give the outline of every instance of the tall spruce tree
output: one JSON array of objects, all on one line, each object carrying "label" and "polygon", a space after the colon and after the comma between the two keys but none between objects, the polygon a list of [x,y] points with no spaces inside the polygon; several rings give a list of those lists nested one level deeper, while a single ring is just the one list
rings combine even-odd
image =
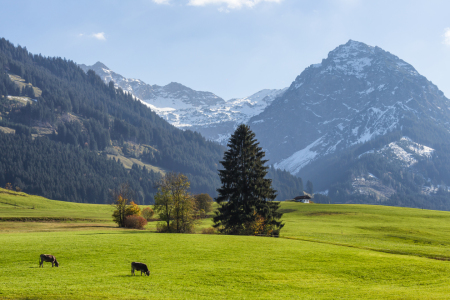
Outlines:
[{"label": "tall spruce tree", "polygon": [[229,140],[228,145],[229,149],[224,153],[224,160],[220,162],[223,166],[223,170],[219,170],[219,175],[222,185],[218,190],[219,196],[215,199],[219,206],[218,210],[214,219],[214,227],[219,229],[220,233],[231,234],[237,234],[254,235],[258,234],[273,235],[278,235],[280,230],[284,225],[280,220],[282,213],[278,212],[280,202],[274,202],[276,190],[272,189],[272,180],[265,178],[268,167],[263,165],[268,161],[263,159],[265,155],[256,139],[254,134],[247,125],[241,124],[236,130]]}]

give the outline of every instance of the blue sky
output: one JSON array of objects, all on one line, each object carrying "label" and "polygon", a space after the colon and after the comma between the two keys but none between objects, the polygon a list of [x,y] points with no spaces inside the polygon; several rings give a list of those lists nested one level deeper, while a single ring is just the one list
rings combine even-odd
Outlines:
[{"label": "blue sky", "polygon": [[173,81],[181,83],[196,90],[210,91],[225,99],[248,96],[264,88],[285,88],[309,65],[320,62],[331,50],[351,39],[382,48],[398,56],[412,65],[450,97],[450,1],[354,0],[305,1],[299,0],[175,0],[91,1],[44,1],[0,0],[0,35],[16,45],[26,46],[30,52],[50,56],[64,57],[79,63],[92,64],[99,60],[116,72],[130,78],[138,78],[150,84],[164,85]]}]

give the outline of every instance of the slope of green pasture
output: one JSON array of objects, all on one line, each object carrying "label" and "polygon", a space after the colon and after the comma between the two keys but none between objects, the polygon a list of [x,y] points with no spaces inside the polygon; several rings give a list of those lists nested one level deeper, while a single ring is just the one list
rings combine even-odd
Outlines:
[{"label": "slope of green pasture", "polygon": [[[41,222],[0,222],[0,299],[34,298],[45,299],[257,299],[424,299],[443,299],[448,297],[450,258],[450,213],[446,212],[394,207],[362,205],[328,205],[285,202],[281,204],[285,225],[279,238],[186,234],[155,234],[155,222],[151,222],[144,231],[120,229],[108,224],[50,223],[53,229]],[[8,191],[0,190],[0,217],[19,216],[89,218],[111,220],[112,206],[60,202]],[[131,261],[147,262],[152,272],[150,277],[130,276]],[[47,262],[43,268],[37,268],[40,253],[54,254],[62,266],[53,269]],[[210,219],[204,219],[199,226],[198,231],[213,224]],[[7,226],[17,226],[16,230],[1,230]]]},{"label": "slope of green pasture", "polygon": [[[208,235],[159,234],[142,231],[107,232],[103,231],[31,233],[0,234],[0,298],[79,299],[340,299],[443,299],[448,297],[450,263],[419,257],[384,253],[327,244],[277,238]],[[147,263],[151,271],[151,277],[130,276],[130,264],[133,260]],[[52,268],[49,263],[44,263],[44,268],[37,267],[40,253],[55,254],[60,264],[60,268]]]},{"label": "slope of green pasture", "polygon": [[285,212],[283,219],[286,224],[280,234],[285,237],[369,249],[391,253],[421,256],[446,260],[450,260],[450,212],[415,209],[411,208],[365,205],[341,205],[307,204],[288,202],[281,204],[281,209]]},{"label": "slope of green pasture", "polygon": [[110,221],[113,210],[112,205],[104,205],[90,204],[74,203],[61,201],[51,200],[39,196],[29,195],[24,193],[20,193],[0,188],[0,218],[62,218],[85,219],[92,219]]}]

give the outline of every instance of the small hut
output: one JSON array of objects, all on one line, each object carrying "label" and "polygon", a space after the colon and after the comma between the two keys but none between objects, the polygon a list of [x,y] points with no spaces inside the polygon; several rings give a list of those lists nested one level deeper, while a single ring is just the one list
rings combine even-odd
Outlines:
[{"label": "small hut", "polygon": [[303,196],[298,196],[294,198],[294,200],[295,202],[310,203],[310,201],[311,197],[309,195],[305,195]]}]

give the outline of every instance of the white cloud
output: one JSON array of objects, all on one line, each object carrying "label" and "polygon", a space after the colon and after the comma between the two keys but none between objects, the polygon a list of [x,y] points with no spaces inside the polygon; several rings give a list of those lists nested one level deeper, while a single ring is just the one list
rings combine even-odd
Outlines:
[{"label": "white cloud", "polygon": [[443,38],[444,36],[443,44],[450,46],[450,28],[446,28],[444,32]]},{"label": "white cloud", "polygon": [[[224,12],[229,12],[229,9],[239,9],[243,7],[247,7],[251,8],[260,3],[264,2],[268,2],[279,3],[284,0],[185,0],[188,1],[188,5],[195,6],[204,6],[212,4],[213,5],[220,5],[219,11]],[[170,0],[151,0],[157,4],[170,4]],[[351,0],[354,1],[356,0]]]},{"label": "white cloud", "polygon": [[211,4],[216,5],[225,5],[229,9],[239,9],[243,7],[249,7],[251,8],[258,4],[262,2],[270,2],[279,3],[283,0],[189,0],[189,1],[188,5],[197,6],[203,6]]},{"label": "white cloud", "polygon": [[106,41],[105,33],[104,32],[100,32],[98,33],[94,33],[90,36],[93,37],[99,40]]}]

